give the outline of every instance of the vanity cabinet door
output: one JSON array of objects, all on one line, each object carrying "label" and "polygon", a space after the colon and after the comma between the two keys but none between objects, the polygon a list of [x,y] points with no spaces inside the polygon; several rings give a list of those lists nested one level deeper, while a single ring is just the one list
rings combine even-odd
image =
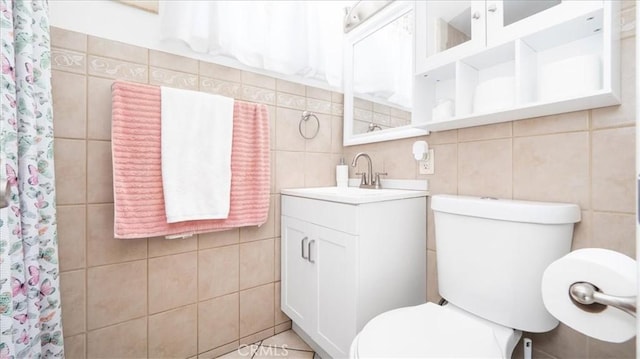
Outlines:
[{"label": "vanity cabinet door", "polygon": [[309,250],[309,244],[312,235],[313,225],[287,216],[282,216],[282,242],[281,246],[282,250],[281,295],[281,309],[297,324],[305,330],[311,330],[314,326],[316,294],[316,286],[315,265],[308,260]]},{"label": "vanity cabinet door", "polygon": [[311,243],[310,260],[314,262],[316,268],[317,284],[317,320],[315,330],[317,334],[316,341],[332,356],[336,358],[348,358],[350,344],[356,334],[356,303],[357,299],[356,288],[356,270],[358,259],[356,252],[358,237],[323,227],[317,226],[315,236]]},{"label": "vanity cabinet door", "polygon": [[604,5],[601,0],[539,0],[533,1],[511,0],[488,0],[486,5],[487,11],[487,46],[491,46],[514,40],[552,26],[572,19],[600,8]]},{"label": "vanity cabinet door", "polygon": [[283,250],[282,263],[282,310],[317,343],[333,357],[347,357],[351,342],[356,334],[356,267],[357,259],[356,250],[358,237],[289,217],[282,216],[282,246]]}]

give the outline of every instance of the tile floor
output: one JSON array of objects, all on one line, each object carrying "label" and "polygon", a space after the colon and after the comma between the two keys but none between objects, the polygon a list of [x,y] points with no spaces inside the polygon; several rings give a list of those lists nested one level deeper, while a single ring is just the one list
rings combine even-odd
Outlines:
[{"label": "tile floor", "polygon": [[293,330],[289,330],[263,340],[248,346],[241,347],[234,351],[220,357],[222,359],[236,359],[240,358],[244,359],[283,358],[308,359],[321,359]]}]

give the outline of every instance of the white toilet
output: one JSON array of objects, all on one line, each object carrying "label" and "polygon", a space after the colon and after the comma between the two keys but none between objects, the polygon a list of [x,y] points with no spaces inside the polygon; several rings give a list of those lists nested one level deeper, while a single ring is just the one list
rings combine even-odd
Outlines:
[{"label": "white toilet", "polygon": [[547,266],[570,251],[574,223],[581,221],[578,205],[568,204],[518,201],[444,195],[435,195],[431,199],[434,213],[437,254],[438,283],[440,294],[449,303],[442,306],[432,303],[392,310],[379,315],[368,322],[351,343],[350,358],[465,358],[509,358],[521,336],[521,331],[536,332],[550,331],[558,325],[558,321],[548,313],[542,301],[541,286],[542,274]]}]

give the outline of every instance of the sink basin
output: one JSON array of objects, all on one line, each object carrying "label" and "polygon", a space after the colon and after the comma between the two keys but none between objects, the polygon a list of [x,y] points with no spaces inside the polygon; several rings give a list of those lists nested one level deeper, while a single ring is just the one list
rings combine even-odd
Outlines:
[{"label": "sink basin", "polygon": [[282,189],[281,194],[316,199],[351,204],[359,204],[402,199],[427,196],[429,192],[420,190],[392,189],[367,189],[356,187],[317,187],[313,188]]}]

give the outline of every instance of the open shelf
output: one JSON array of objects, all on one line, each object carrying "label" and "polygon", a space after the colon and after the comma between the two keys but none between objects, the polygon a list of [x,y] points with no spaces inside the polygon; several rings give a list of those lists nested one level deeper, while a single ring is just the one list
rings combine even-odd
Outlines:
[{"label": "open shelf", "polygon": [[515,40],[484,49],[435,69],[416,76],[414,101],[416,114],[423,122],[415,127],[435,131],[475,126],[620,104],[619,89],[619,42],[614,14],[617,10],[611,4]]}]

